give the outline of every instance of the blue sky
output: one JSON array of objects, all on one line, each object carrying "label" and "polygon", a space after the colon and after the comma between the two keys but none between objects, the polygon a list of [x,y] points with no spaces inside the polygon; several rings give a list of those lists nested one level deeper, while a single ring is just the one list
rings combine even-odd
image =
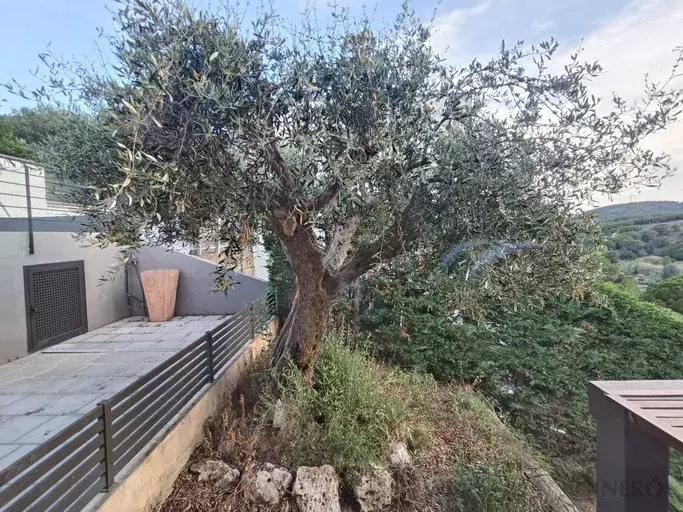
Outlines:
[{"label": "blue sky", "polygon": [[[600,60],[607,73],[594,84],[597,95],[608,95],[614,90],[635,99],[642,89],[642,76],[648,72],[655,78],[664,77],[673,62],[671,48],[683,42],[683,0],[444,0],[437,6],[433,0],[413,1],[411,5],[423,19],[430,19],[436,9],[434,45],[455,64],[469,62],[473,57],[487,58],[495,52],[502,39],[512,42],[521,39],[531,43],[553,36],[562,43],[559,62],[583,42],[586,58]],[[37,85],[30,73],[39,64],[38,55],[50,41],[55,53],[79,60],[95,57],[94,43],[97,38],[97,26],[110,32],[112,27],[108,8],[115,9],[117,4],[111,0],[0,0],[0,15],[3,43],[0,47],[0,83],[13,78],[27,85]],[[360,0],[337,0],[338,5],[348,6],[354,14],[362,14],[365,3],[372,6],[374,23],[390,22],[400,7],[400,1],[365,2]],[[683,201],[683,173],[679,173],[660,190],[649,190],[637,195],[630,193],[616,200],[669,199]],[[669,151],[683,167],[683,123],[676,127],[651,142],[653,149]],[[282,16],[296,21],[307,0],[274,0],[275,7]],[[31,104],[0,90],[0,113]],[[192,0],[196,6],[209,7],[224,4],[224,0]],[[325,2],[317,2],[318,11],[330,11]]]}]

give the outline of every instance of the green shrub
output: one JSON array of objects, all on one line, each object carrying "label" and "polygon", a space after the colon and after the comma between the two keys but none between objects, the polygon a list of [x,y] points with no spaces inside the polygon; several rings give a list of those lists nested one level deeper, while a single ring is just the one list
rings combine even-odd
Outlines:
[{"label": "green shrub", "polygon": [[666,264],[662,269],[662,271],[661,276],[663,280],[666,279],[677,276],[681,273],[680,268],[674,264]]},{"label": "green shrub", "polygon": [[414,368],[431,373],[438,379],[452,379],[471,383],[508,417],[511,425],[527,436],[528,440],[552,460],[554,474],[566,485],[573,484],[590,487],[594,478],[595,438],[594,424],[588,411],[587,388],[589,380],[674,379],[683,374],[683,318],[669,310],[644,301],[610,283],[602,284],[581,301],[559,300],[549,302],[542,308],[517,311],[503,304],[487,303],[485,309],[485,321],[466,321],[462,326],[453,321],[454,304],[415,281],[392,283],[385,279],[366,299],[369,306],[363,318],[363,325],[373,332],[374,345],[381,356],[407,368]]},{"label": "green shrub", "polygon": [[653,256],[648,256],[641,258],[640,262],[641,261],[651,264],[661,266],[662,264],[663,257],[657,256],[651,255]]},{"label": "green shrub", "polygon": [[331,464],[342,476],[353,478],[354,474],[374,463],[380,463],[389,445],[408,416],[408,409],[405,403],[390,396],[387,390],[388,377],[386,369],[366,357],[362,352],[348,348],[344,343],[344,335],[334,331],[327,334],[323,350],[316,362],[314,388],[308,385],[300,372],[293,368],[288,371],[284,378],[281,390],[281,397],[285,414],[285,422],[281,433],[287,441],[286,463],[291,466]]},{"label": "green shrub", "polygon": [[643,295],[643,299],[668,308],[679,313],[683,314],[683,276],[679,276],[669,278],[649,286]]}]

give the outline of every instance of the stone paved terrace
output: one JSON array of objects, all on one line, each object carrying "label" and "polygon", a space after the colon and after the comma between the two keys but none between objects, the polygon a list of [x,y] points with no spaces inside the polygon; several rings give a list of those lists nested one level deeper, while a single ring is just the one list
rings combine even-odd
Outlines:
[{"label": "stone paved terrace", "polygon": [[162,323],[150,323],[143,317],[129,317],[89,332],[12,362],[0,365],[0,469],[5,468],[70,424],[101,401],[113,395],[228,318],[229,316],[195,316],[175,317],[170,321]]}]

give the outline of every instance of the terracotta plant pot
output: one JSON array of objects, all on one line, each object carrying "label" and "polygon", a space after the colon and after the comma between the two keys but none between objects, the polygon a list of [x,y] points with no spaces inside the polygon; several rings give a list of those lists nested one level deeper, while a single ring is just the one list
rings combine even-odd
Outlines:
[{"label": "terracotta plant pot", "polygon": [[171,319],[174,315],[179,275],[179,269],[160,269],[158,270],[149,270],[141,272],[141,278],[148,310],[149,317],[149,321],[154,322],[163,322]]}]

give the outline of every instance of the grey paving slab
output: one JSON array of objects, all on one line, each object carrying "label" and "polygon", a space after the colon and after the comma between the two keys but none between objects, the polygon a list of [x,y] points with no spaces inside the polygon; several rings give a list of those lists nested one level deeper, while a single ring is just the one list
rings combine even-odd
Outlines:
[{"label": "grey paving slab", "polygon": [[2,407],[2,415],[26,415],[24,416],[39,414],[44,411],[47,406],[54,402],[54,397],[51,395],[32,394],[32,395],[25,396],[20,400],[14,402],[6,406]]},{"label": "grey paving slab", "polygon": [[[47,377],[40,377],[39,374],[34,377],[26,377],[4,381],[0,381],[0,394],[11,394],[22,393],[27,394],[34,389],[50,381],[51,379]],[[0,415],[3,413],[0,409]]]},{"label": "grey paving slab", "polygon": [[107,393],[75,393],[68,394],[55,398],[51,395],[42,395],[50,398],[50,402],[43,406],[37,415],[48,415],[52,416],[65,415],[82,414],[96,405],[98,401],[102,399],[102,395]]},{"label": "grey paving slab", "polygon": [[101,401],[112,396],[134,382],[138,378],[152,370],[179,350],[203,336],[205,332],[227,320],[230,316],[211,316],[207,317],[175,317],[166,323],[149,323],[142,317],[127,318],[73,338],[42,351],[0,366],[0,470],[19,459],[93,408]]},{"label": "grey paving slab", "polygon": [[0,395],[0,408],[11,404],[17,400],[23,397],[25,395],[19,394],[8,394],[4,395]]},{"label": "grey paving slab", "polygon": [[43,418],[49,418],[47,422],[41,424],[37,427],[16,440],[16,444],[40,444],[48,440],[54,435],[58,433],[72,423],[80,418],[79,414],[71,416],[66,415],[64,416],[46,416]]},{"label": "grey paving slab", "polygon": [[4,445],[0,445],[0,460],[8,455],[13,451],[20,447],[22,445],[14,444],[8,444]]},{"label": "grey paving slab", "polygon": [[13,444],[20,438],[28,434],[40,426],[46,424],[55,417],[50,416],[13,416],[9,417],[0,424],[0,445],[5,444]]}]

